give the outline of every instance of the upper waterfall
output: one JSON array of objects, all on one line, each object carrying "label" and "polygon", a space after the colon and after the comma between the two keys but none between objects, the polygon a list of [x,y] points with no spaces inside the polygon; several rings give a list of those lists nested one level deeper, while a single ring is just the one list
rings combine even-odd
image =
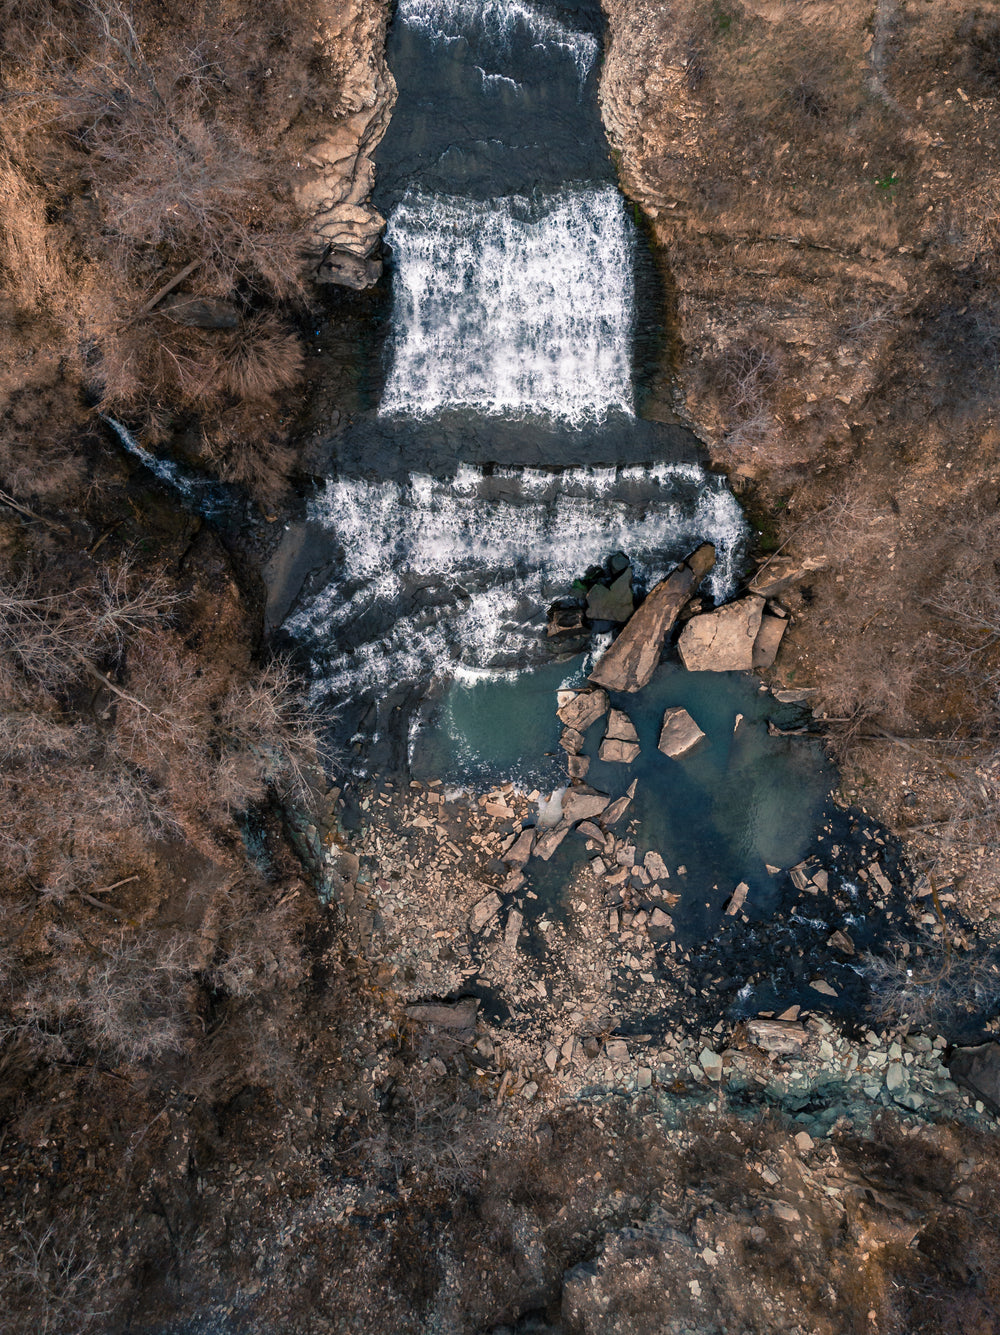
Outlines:
[{"label": "upper waterfall", "polygon": [[598,41],[592,34],[570,28],[541,9],[518,0],[400,0],[397,13],[402,22],[434,39],[449,41],[463,39],[495,58],[504,55],[515,36],[524,36],[535,46],[562,48],[572,57],[581,81],[587,77],[597,55]]},{"label": "upper waterfall", "polygon": [[456,406],[495,416],[545,413],[577,424],[601,418],[612,408],[632,414],[631,347],[633,314],[632,241],[621,196],[613,188],[576,189],[537,199],[516,196],[484,202],[410,192],[393,213],[387,235],[395,256],[392,363],[381,406],[383,416],[403,413],[424,417]]}]

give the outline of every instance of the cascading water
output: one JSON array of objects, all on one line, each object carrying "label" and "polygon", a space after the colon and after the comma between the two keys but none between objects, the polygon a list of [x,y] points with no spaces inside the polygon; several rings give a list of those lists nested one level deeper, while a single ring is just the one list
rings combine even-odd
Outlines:
[{"label": "cascading water", "polygon": [[426,417],[451,406],[515,418],[525,413],[546,413],[578,424],[603,416],[612,407],[631,414],[632,248],[620,196],[610,186],[532,199],[519,196],[483,201],[409,193],[394,211],[386,234],[395,258],[393,360],[381,407],[383,416],[403,412]]},{"label": "cascading water", "polygon": [[545,661],[546,607],[587,569],[618,549],[630,554],[638,579],[651,583],[700,541],[713,541],[719,552],[713,591],[720,597],[734,585],[746,532],[740,509],[720,478],[705,474],[692,436],[637,419],[633,353],[636,330],[635,271],[643,248],[617,187],[591,89],[601,16],[592,0],[551,9],[517,0],[401,0],[390,37],[390,55],[401,96],[379,156],[379,205],[389,219],[392,301],[385,378],[377,406],[338,441],[336,474],[311,505],[310,522],[327,559],[285,627],[312,657],[315,702],[336,707],[362,739],[397,725],[431,683],[471,670],[509,670]]}]

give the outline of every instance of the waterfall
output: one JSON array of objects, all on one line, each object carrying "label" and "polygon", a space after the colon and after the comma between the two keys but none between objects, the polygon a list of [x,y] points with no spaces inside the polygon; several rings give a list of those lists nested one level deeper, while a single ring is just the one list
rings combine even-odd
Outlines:
[{"label": "waterfall", "polygon": [[699,541],[717,545],[716,587],[721,594],[731,587],[745,528],[739,506],[720,480],[689,464],[646,467],[568,470],[558,474],[535,470],[461,468],[449,481],[416,474],[405,484],[347,479],[332,480],[311,507],[311,518],[334,534],[338,544],[337,577],[298,609],[287,628],[314,647],[317,696],[377,693],[389,686],[469,669],[505,669],[542,659],[546,606],[590,566],[614,550],[627,549],[637,575],[653,583]]},{"label": "waterfall", "polygon": [[[309,516],[326,573],[299,602],[285,626],[311,657],[315,702],[336,705],[372,730],[369,701],[381,707],[435,680],[485,672],[507,672],[547,661],[546,611],[588,569],[619,549],[629,555],[637,580],[651,585],[700,542],[712,541],[719,552],[711,589],[721,597],[735,586],[746,529],[739,507],[723,482],[692,462],[651,462],[697,446],[636,418],[633,384],[636,231],[614,178],[596,107],[581,96],[599,48],[594,36],[523,0],[400,0],[390,46],[400,92],[395,123],[379,151],[388,157],[387,240],[392,252],[392,292],[386,370],[375,431],[364,421],[340,454],[342,469],[311,502]],[[542,457],[579,465],[549,469],[497,465]],[[463,457],[494,461],[484,468],[452,464],[452,441]],[[365,442],[377,440],[385,453],[366,455]],[[378,471],[386,458],[394,469],[391,481]],[[623,461],[616,467],[594,467],[597,459]]]},{"label": "waterfall", "polygon": [[446,41],[464,40],[477,49],[496,58],[506,54],[516,37],[525,37],[534,46],[563,51],[571,58],[581,82],[586,79],[597,55],[598,41],[592,34],[572,29],[541,10],[517,0],[400,0],[396,17],[408,27],[422,33],[433,40]]},{"label": "waterfall", "polygon": [[404,413],[425,417],[455,406],[512,418],[528,413],[547,414],[577,424],[602,417],[612,408],[631,414],[632,243],[621,196],[610,186],[533,199],[517,196],[483,202],[410,192],[393,213],[387,235],[395,257],[392,364],[381,407],[382,415]]}]

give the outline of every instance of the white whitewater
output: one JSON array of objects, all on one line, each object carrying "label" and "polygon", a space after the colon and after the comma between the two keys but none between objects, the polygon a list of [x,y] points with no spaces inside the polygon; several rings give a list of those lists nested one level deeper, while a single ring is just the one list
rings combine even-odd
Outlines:
[{"label": "white whitewater", "polygon": [[581,81],[585,80],[597,56],[598,42],[592,34],[572,29],[546,13],[519,0],[399,0],[397,19],[434,40],[453,41],[461,39],[480,44],[498,56],[507,52],[514,37],[524,36],[534,45],[548,48],[554,46],[563,50],[572,58]]},{"label": "white whitewater", "polygon": [[574,579],[614,550],[627,550],[635,567],[651,584],[697,543],[710,540],[718,547],[715,592],[728,593],[734,581],[736,552],[746,533],[742,512],[722,482],[691,465],[663,465],[648,469],[573,469],[556,475],[534,470],[498,470],[489,476],[464,466],[451,481],[416,475],[405,484],[347,479],[332,480],[311,507],[311,517],[334,532],[343,550],[336,580],[302,605],[287,626],[293,634],[317,646],[352,642],[352,646],[316,663],[317,695],[363,693],[469,669],[507,669],[539,655],[548,602],[568,591]]},{"label": "white whitewater", "polygon": [[622,200],[615,188],[597,187],[530,200],[519,196],[483,201],[410,192],[393,213],[386,235],[395,255],[392,363],[379,412],[427,417],[447,408],[464,408],[491,415],[545,414],[578,425],[604,417],[610,409],[632,415],[631,344],[633,325],[632,236]]}]

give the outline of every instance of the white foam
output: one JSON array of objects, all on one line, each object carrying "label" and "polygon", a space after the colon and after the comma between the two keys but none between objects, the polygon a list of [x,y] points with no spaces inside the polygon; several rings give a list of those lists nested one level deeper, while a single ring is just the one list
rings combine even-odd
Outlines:
[{"label": "white foam", "polygon": [[632,416],[631,345],[633,318],[632,236],[620,194],[613,187],[594,187],[531,200],[520,195],[484,202],[410,191],[393,212],[386,235],[394,253],[392,362],[380,409],[381,415],[427,417],[449,407],[509,417],[543,413],[578,425],[599,420],[615,409]]},{"label": "white foam", "polygon": [[541,10],[517,0],[400,0],[396,16],[408,26],[435,40],[452,41],[462,38],[486,44],[487,49],[506,52],[515,36],[524,35],[534,45],[564,50],[573,60],[581,81],[585,80],[597,56],[598,42],[594,35],[571,28]]},{"label": "white foam", "polygon": [[[333,531],[342,550],[335,580],[299,608],[287,625],[291,633],[316,649],[317,698],[375,692],[405,681],[420,682],[464,672],[507,670],[540,660],[545,610],[554,597],[564,595],[575,578],[616,549],[628,552],[638,573],[651,584],[702,540],[716,543],[720,571],[735,571],[738,549],[747,532],[738,505],[721,481],[683,464],[628,471],[624,484],[611,470],[573,469],[557,474],[505,469],[499,482],[466,465],[449,481],[416,475],[405,484],[341,478],[330,482],[311,506],[311,517]],[[731,591],[731,584],[720,583],[720,596]]]}]

